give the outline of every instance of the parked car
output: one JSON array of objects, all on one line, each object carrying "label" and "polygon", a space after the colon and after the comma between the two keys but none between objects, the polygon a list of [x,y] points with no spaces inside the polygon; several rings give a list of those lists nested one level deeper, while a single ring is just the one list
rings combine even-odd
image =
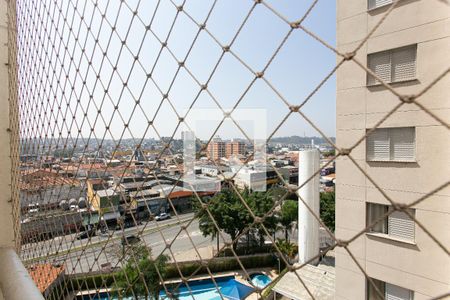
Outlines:
[{"label": "parked car", "polygon": [[28,207],[28,213],[30,214],[34,214],[39,212],[39,203],[34,203],[36,204],[29,204]]},{"label": "parked car", "polygon": [[138,237],[134,235],[128,235],[130,236],[126,236],[122,237],[122,241],[121,242],[123,246],[128,245],[134,244],[139,242],[141,239]]},{"label": "parked car", "polygon": [[161,213],[155,217],[155,218],[156,221],[160,221],[168,219],[170,219],[170,215],[167,213]]},{"label": "parked car", "polygon": [[105,272],[111,272],[113,269],[112,265],[109,261],[108,263],[104,263],[100,265],[101,270]]},{"label": "parked car", "polygon": [[80,240],[82,239],[86,239],[86,238],[95,236],[96,233],[95,230],[91,229],[93,230],[88,230],[80,232],[77,236],[76,238]]}]

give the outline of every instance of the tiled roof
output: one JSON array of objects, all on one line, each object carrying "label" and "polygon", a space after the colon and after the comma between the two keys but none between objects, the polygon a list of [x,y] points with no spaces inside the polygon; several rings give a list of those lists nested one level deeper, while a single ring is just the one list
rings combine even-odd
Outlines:
[{"label": "tiled roof", "polygon": [[44,169],[36,169],[33,171],[28,171],[22,174],[20,185],[20,189],[25,190],[37,190],[41,188],[45,188],[54,186],[71,185],[77,186],[80,185],[79,180],[73,178],[69,178],[59,175],[57,172]]},{"label": "tiled roof", "polygon": [[36,284],[41,293],[47,290],[50,285],[57,280],[60,275],[64,273],[64,265],[59,266],[55,266],[51,264],[39,264],[28,267],[28,271],[31,277]]}]

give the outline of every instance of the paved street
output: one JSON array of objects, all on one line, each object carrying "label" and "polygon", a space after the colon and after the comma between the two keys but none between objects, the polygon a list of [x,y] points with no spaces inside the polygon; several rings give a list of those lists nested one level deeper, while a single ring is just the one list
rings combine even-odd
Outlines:
[{"label": "paved street", "polygon": [[[101,265],[109,263],[113,266],[120,266],[118,262],[122,252],[121,238],[123,234],[123,231],[115,231],[105,235],[100,235],[87,239],[77,240],[75,234],[58,237],[50,240],[32,244],[24,245],[21,256],[25,259],[37,260],[40,256],[54,256],[48,260],[56,263],[66,261],[66,273],[74,273],[94,271],[101,269]],[[125,229],[123,235],[128,236],[133,235],[142,237],[142,241],[152,249],[153,255],[158,255],[163,252],[173,259],[173,255],[177,261],[199,259],[198,255],[195,249],[199,250],[201,258],[208,258],[212,257],[212,247],[216,247],[216,240],[212,241],[210,237],[203,237],[198,227],[198,221],[194,220],[186,229],[186,231],[180,229],[179,221],[174,217],[170,219],[158,222],[153,221],[139,226]],[[180,216],[180,220],[183,225],[187,226],[189,220],[193,217],[193,213]],[[172,254],[165,248],[166,242],[173,243],[171,248]],[[31,256],[29,251],[33,251],[33,256]],[[142,235],[138,233],[143,231]]]},{"label": "paved street", "polygon": [[[73,251],[79,248],[89,246],[93,246],[99,243],[105,242],[112,239],[120,239],[123,235],[127,236],[133,234],[137,235],[137,232],[144,231],[144,233],[153,231],[168,226],[174,225],[178,223],[177,218],[173,217],[169,219],[157,222],[153,221],[139,225],[139,226],[127,228],[123,231],[110,231],[106,234],[102,234],[98,230],[96,235],[89,240],[87,238],[83,239],[77,239],[77,234],[71,234],[63,236],[59,236],[52,239],[36,243],[31,243],[23,245],[22,250],[22,258],[26,260],[29,259],[34,259],[41,256],[55,255],[59,255],[63,254],[69,250]],[[193,217],[193,213],[180,215],[180,221],[183,222],[189,221]],[[39,249],[43,251],[36,252],[36,249]]]},{"label": "paved street", "polygon": [[[180,226],[173,223],[159,230],[149,232],[142,235],[144,243],[151,248],[154,257],[162,253],[167,254],[173,260],[172,254],[165,248],[166,242],[171,242],[176,238],[171,248],[176,261],[196,259],[194,247],[202,251],[201,258],[209,258],[213,255],[211,247],[215,245],[215,241],[211,241],[210,237],[203,237],[198,227],[198,221],[193,221],[191,225],[186,229],[188,234],[184,231],[180,232]],[[122,266],[118,263],[122,250],[121,239],[114,239],[107,243],[103,243],[81,250],[75,251],[61,257],[61,261],[66,261],[66,270],[70,273],[75,273],[93,271],[101,269],[102,264],[110,263],[113,266]]]},{"label": "paved street", "polygon": [[[181,215],[179,221],[174,216],[170,219],[158,222],[154,221],[135,227],[128,228],[123,231],[111,231],[106,234],[94,236],[90,239],[77,240],[74,234],[54,238],[54,239],[37,243],[24,245],[22,252],[22,258],[38,262],[41,255],[44,261],[58,263],[65,263],[67,274],[82,273],[101,270],[103,265],[109,264],[113,267],[121,267],[123,263],[119,261],[123,251],[122,236],[139,236],[144,243],[152,249],[152,254],[156,256],[163,253],[169,256],[171,261],[184,261],[211,258],[215,252],[217,247],[216,240],[209,237],[204,237],[198,227],[198,220],[193,220],[188,227],[188,223],[193,216],[193,213]],[[281,239],[285,234],[280,230],[275,236]],[[166,243],[172,243],[171,252],[166,248]],[[186,231],[181,230],[180,222],[186,227]],[[291,238],[296,240],[296,229]],[[219,245],[224,245],[221,240]]]}]

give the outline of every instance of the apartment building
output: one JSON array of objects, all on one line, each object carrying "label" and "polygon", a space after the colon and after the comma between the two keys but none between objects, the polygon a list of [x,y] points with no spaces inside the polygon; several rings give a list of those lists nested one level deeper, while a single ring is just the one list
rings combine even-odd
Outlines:
[{"label": "apartment building", "polygon": [[225,143],[220,137],[216,136],[210,142],[207,147],[207,154],[210,159],[214,160],[218,160],[226,156],[226,145]]},{"label": "apartment building", "polygon": [[[415,222],[404,212],[396,211],[350,243],[349,249],[358,262],[359,267],[344,248],[338,248],[336,252],[336,299],[427,299],[448,294],[450,283],[450,259],[446,252]],[[416,105],[406,103],[389,116],[368,138],[350,153],[356,162],[379,186],[387,196],[402,204],[410,204],[447,182],[450,171],[450,142],[448,129]],[[430,0],[400,0],[381,25],[357,52],[356,58],[402,95],[414,95],[421,91],[450,67],[450,6],[448,1]],[[352,61],[348,61],[337,71],[337,146],[347,148],[351,147],[399,103],[399,98]],[[336,234],[339,239],[350,239],[387,212],[393,210],[391,204],[347,156],[337,160],[338,181],[336,187]],[[353,51],[383,17],[393,4],[394,0],[337,0],[337,44],[340,52]],[[450,188],[447,186],[410,208],[409,213],[427,229],[446,249],[450,249]],[[448,74],[417,100],[448,124],[450,120],[450,74]],[[383,297],[379,295],[364,273],[370,278]]]},{"label": "apartment building", "polygon": [[215,136],[207,146],[207,154],[210,159],[214,160],[218,160],[222,158],[229,158],[233,156],[245,155],[245,143],[241,141],[233,140],[229,142],[223,141],[219,136]]},{"label": "apartment building", "polygon": [[230,142],[227,142],[226,145],[225,154],[227,158],[234,156],[244,155],[245,153],[245,143],[241,141],[234,140]]}]

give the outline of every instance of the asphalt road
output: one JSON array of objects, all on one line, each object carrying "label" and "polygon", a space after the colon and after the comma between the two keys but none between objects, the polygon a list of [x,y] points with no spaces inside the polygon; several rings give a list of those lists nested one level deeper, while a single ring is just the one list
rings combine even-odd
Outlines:
[{"label": "asphalt road", "polygon": [[[141,237],[141,241],[146,245],[152,249],[152,255],[156,256],[163,253],[169,256],[173,262],[174,256],[177,261],[195,259],[192,255],[196,248],[207,248],[216,243],[209,237],[203,237],[198,227],[198,223],[195,219],[186,229],[186,231],[180,231],[180,226],[175,223],[166,223],[166,227],[146,232]],[[123,247],[121,243],[121,239],[113,239],[105,243],[99,243],[92,247],[85,247],[80,250],[73,251],[61,256],[55,257],[55,261],[65,261],[67,273],[81,273],[100,270],[103,264],[111,264],[111,266],[123,267],[123,263],[119,261],[122,254]],[[173,244],[170,246],[171,252],[166,248],[166,241]]]},{"label": "asphalt road", "polygon": [[[175,216],[170,219],[158,222],[154,221],[135,227],[128,228],[123,231],[111,231],[106,234],[93,236],[89,239],[77,240],[75,234],[57,237],[51,240],[27,244],[23,246],[21,255],[23,260],[34,262],[42,262],[65,263],[67,274],[101,270],[103,264],[111,264],[111,266],[121,266],[119,259],[123,251],[122,240],[122,236],[138,235],[143,243],[152,249],[152,254],[156,256],[162,253],[167,254],[173,261],[174,257],[177,261],[195,259],[196,254],[195,249],[212,247],[210,245],[216,245],[216,241],[211,241],[211,237],[203,237],[198,227],[198,221],[194,219],[191,223],[187,223],[193,218],[193,213],[181,215],[179,221]],[[171,244],[170,251],[166,247],[166,242]],[[186,227],[186,230],[182,230],[180,223]]]},{"label": "asphalt road", "polygon": [[[26,260],[31,259],[35,259],[42,256],[63,254],[69,250],[73,251],[81,247],[84,247],[88,245],[93,245],[97,243],[106,241],[109,239],[115,239],[132,234],[135,234],[139,231],[144,230],[144,232],[155,230],[159,227],[163,227],[179,223],[176,217],[171,217],[173,218],[158,222],[153,221],[134,227],[127,228],[123,231],[110,231],[106,234],[102,234],[98,230],[96,235],[88,239],[77,239],[77,234],[71,234],[63,236],[59,236],[49,240],[34,243],[24,244],[22,247],[22,259]],[[190,219],[194,216],[192,213],[188,214],[180,215],[180,221],[182,222]]]},{"label": "asphalt road", "polygon": [[[179,220],[174,217],[170,219],[158,222],[154,221],[135,227],[128,228],[123,231],[111,231],[106,234],[94,236],[90,239],[77,240],[75,234],[58,237],[51,240],[28,244],[24,245],[21,254],[23,260],[31,262],[48,262],[65,264],[67,274],[82,273],[101,270],[103,265],[108,264],[112,267],[122,267],[124,263],[121,259],[123,250],[122,237],[131,235],[138,236],[144,244],[152,249],[152,255],[156,256],[162,253],[168,255],[171,261],[196,260],[200,258],[211,258],[217,245],[216,240],[209,237],[204,237],[198,227],[197,219],[191,221],[193,214],[180,215]],[[283,237],[283,231],[278,231],[276,237]],[[296,240],[296,231],[291,239]],[[166,248],[166,244],[170,244],[170,251]],[[182,230],[182,225],[186,226],[186,230]]]}]

